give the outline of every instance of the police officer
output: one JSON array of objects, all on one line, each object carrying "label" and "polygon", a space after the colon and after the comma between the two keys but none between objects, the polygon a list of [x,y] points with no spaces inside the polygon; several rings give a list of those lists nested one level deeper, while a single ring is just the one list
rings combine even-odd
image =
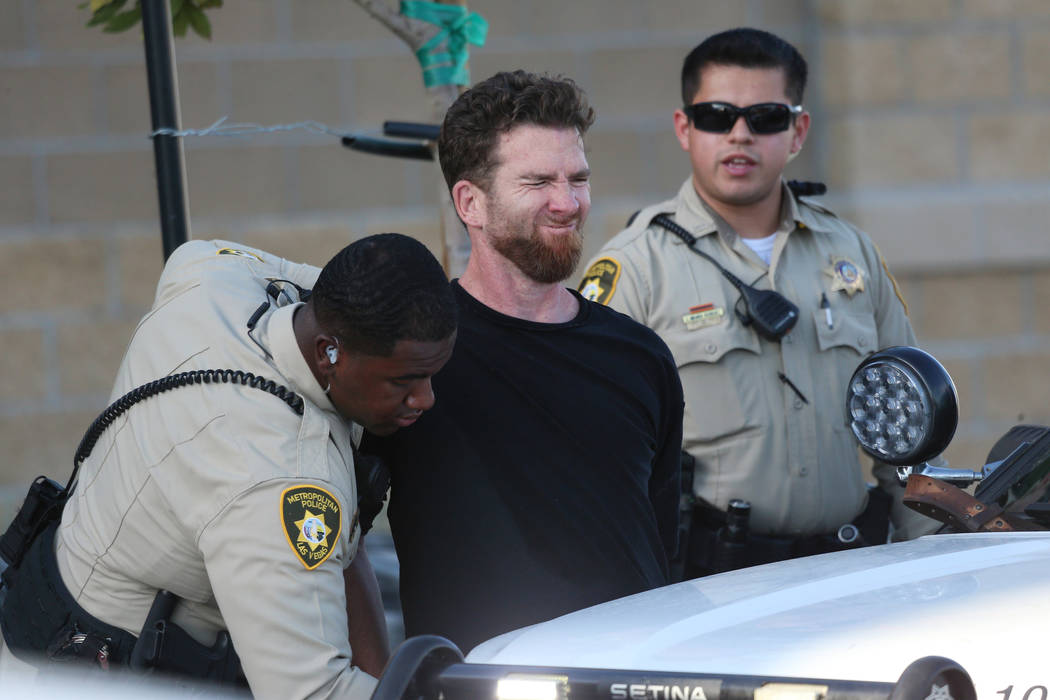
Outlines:
[{"label": "police officer", "polygon": [[[580,293],[620,310],[656,330],[674,353],[686,394],[683,448],[694,460],[693,489],[701,507],[695,512],[689,576],[712,572],[716,534],[732,499],[750,502],[751,551],[743,563],[757,563],[818,552],[834,547],[838,528],[857,519],[871,502],[868,520],[886,525],[874,506],[889,500],[869,495],[859,465],[856,445],[843,417],[846,384],[860,360],[882,347],[916,342],[900,292],[869,237],[825,208],[792,193],[781,171],[804,144],[812,117],[802,106],[807,64],[794,47],[768,32],[744,28],[708,37],[686,57],[682,70],[682,108],[674,112],[675,133],[693,168],[676,197],[644,209],[592,259],[580,285]],[[778,291],[798,307],[797,323],[783,338],[766,338],[746,317],[741,291],[719,270],[720,266],[753,289]],[[897,505],[898,536],[913,534],[932,522]],[[876,470],[885,489],[900,493],[884,464]],[[683,238],[655,220],[662,213],[685,230]],[[885,532],[866,527],[868,538],[885,541]]]},{"label": "police officer", "polygon": [[369,696],[377,675],[387,654],[384,622],[375,579],[362,547],[353,456],[363,428],[385,435],[411,423],[435,403],[429,380],[450,357],[455,335],[456,306],[441,266],[421,243],[397,233],[364,238],[341,251],[322,270],[224,241],[190,241],[175,251],[164,268],[153,307],[136,328],[113,389],[114,399],[152,381],[186,372],[230,368],[225,381],[193,382],[129,403],[101,433],[82,466],[58,527],[38,537],[12,578],[1,617],[8,650],[24,658],[86,658],[97,666],[142,665],[162,671],[231,681],[230,643],[254,696],[277,698]]}]

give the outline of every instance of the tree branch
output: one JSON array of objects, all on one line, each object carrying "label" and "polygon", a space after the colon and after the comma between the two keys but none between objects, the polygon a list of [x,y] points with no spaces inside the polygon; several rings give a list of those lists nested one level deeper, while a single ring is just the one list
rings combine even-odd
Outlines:
[{"label": "tree branch", "polygon": [[429,23],[406,17],[393,9],[382,0],[352,0],[357,4],[406,43],[407,43],[414,53],[439,31],[439,28]]}]

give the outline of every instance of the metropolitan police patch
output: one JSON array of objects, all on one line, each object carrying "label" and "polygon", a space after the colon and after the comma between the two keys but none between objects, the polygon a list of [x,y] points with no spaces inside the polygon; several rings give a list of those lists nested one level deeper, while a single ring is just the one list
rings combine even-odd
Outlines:
[{"label": "metropolitan police patch", "polygon": [[603,257],[596,261],[587,271],[578,289],[579,293],[585,298],[605,305],[614,293],[621,269],[618,261],[609,257]]},{"label": "metropolitan police patch", "polygon": [[316,568],[326,560],[338,542],[341,525],[342,509],[338,501],[328,490],[312,485],[299,485],[284,490],[281,495],[281,517],[289,544],[303,565],[309,570]]}]

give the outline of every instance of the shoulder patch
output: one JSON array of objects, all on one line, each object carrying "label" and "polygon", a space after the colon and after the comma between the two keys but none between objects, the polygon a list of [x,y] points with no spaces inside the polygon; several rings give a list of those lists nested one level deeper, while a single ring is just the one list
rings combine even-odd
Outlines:
[{"label": "shoulder patch", "polygon": [[264,262],[261,257],[248,251],[226,247],[217,250],[216,255],[230,255],[244,257],[254,259],[260,262]]},{"label": "shoulder patch", "polygon": [[341,528],[342,508],[335,496],[325,489],[317,486],[304,484],[285,489],[280,496],[281,518],[288,543],[299,560],[307,570],[315,569],[327,559],[337,544]]},{"label": "shoulder patch", "polygon": [[578,291],[584,298],[604,305],[608,303],[614,293],[621,270],[620,264],[612,257],[603,257],[595,261],[587,271],[581,281]]}]

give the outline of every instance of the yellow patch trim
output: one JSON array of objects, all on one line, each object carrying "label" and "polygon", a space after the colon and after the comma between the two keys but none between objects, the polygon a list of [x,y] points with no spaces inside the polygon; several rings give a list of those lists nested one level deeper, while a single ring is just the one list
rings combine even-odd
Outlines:
[{"label": "yellow patch trim", "polygon": [[618,261],[610,257],[602,257],[595,261],[586,272],[578,288],[579,293],[586,299],[606,305],[614,294],[621,272],[621,267]]},{"label": "yellow patch trim", "polygon": [[909,316],[908,306],[901,292],[897,281],[893,275],[889,270],[886,262],[878,248],[873,242],[872,244],[875,248],[875,249],[885,273],[891,282],[896,296],[903,306],[906,316]]},{"label": "yellow patch trim", "polygon": [[302,484],[286,488],[280,495],[280,516],[287,542],[298,559],[307,570],[313,570],[323,563],[337,546],[342,525],[342,508],[338,500],[330,491],[312,484]]}]

